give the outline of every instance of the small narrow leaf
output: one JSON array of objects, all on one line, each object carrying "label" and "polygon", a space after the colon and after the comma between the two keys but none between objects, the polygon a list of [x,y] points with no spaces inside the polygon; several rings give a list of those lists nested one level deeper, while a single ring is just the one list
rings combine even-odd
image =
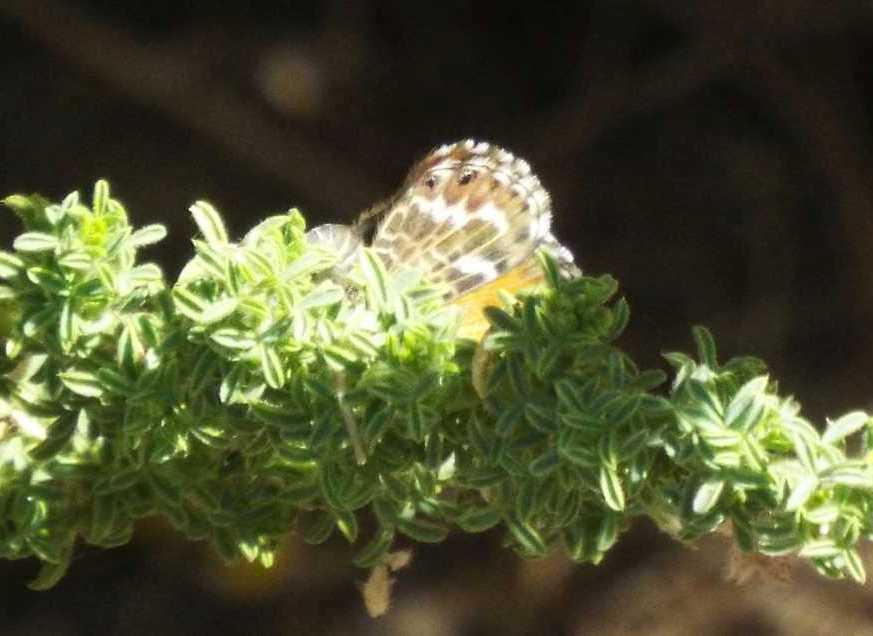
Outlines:
[{"label": "small narrow leaf", "polygon": [[630,308],[625,298],[621,298],[612,308],[612,322],[609,328],[608,338],[611,340],[618,338],[625,329],[628,323],[630,315]]},{"label": "small narrow leaf", "polygon": [[398,519],[397,524],[397,529],[402,533],[417,541],[424,543],[437,543],[445,540],[448,534],[448,529],[444,526],[440,524],[417,517],[410,519]]},{"label": "small narrow leaf", "polygon": [[36,578],[27,585],[28,588],[35,591],[44,591],[53,587],[65,574],[70,564],[70,555],[65,558],[56,562],[44,562],[40,568],[39,572]]},{"label": "small narrow leaf", "polygon": [[247,335],[248,333],[237,329],[227,328],[222,328],[217,330],[210,335],[211,339],[222,346],[229,349],[241,351],[249,351],[255,344],[255,340]]},{"label": "small narrow leaf", "polygon": [[600,489],[606,503],[611,509],[621,513],[625,508],[625,500],[624,493],[620,479],[615,469],[607,465],[602,465],[600,469]]},{"label": "small narrow leaf", "polygon": [[516,518],[512,517],[506,520],[506,524],[512,536],[518,544],[523,554],[533,557],[540,557],[545,555],[548,549],[540,533],[534,528],[528,524]]},{"label": "small narrow leaf", "polygon": [[474,533],[483,532],[497,525],[501,520],[499,511],[490,507],[469,507],[455,519],[455,523],[465,532]]},{"label": "small narrow leaf", "polygon": [[361,253],[360,263],[362,271],[367,282],[367,295],[370,302],[373,307],[380,312],[384,312],[390,308],[391,304],[390,294],[387,282],[387,274],[383,263],[380,257],[374,252],[368,249],[363,249]]},{"label": "small narrow leaf", "polygon": [[699,487],[694,497],[692,505],[692,509],[695,514],[704,515],[710,512],[716,505],[723,491],[725,484],[724,480],[717,480],[713,479],[705,482]]},{"label": "small narrow leaf", "polygon": [[201,200],[192,205],[189,209],[200,231],[210,246],[217,249],[226,246],[229,239],[223,221],[218,212],[210,203]]},{"label": "small narrow leaf", "polygon": [[201,322],[203,314],[209,304],[195,293],[183,288],[177,287],[173,289],[172,294],[176,310],[188,318],[195,322]]},{"label": "small narrow leaf", "polygon": [[801,480],[793,489],[790,496],[785,505],[786,511],[793,512],[801,508],[809,499],[818,487],[819,481],[817,477],[813,475],[809,475]]},{"label": "small narrow leaf", "polygon": [[141,228],[132,233],[128,240],[128,245],[135,247],[140,247],[156,243],[164,239],[167,234],[166,228],[160,224],[152,224]]},{"label": "small narrow leaf", "polygon": [[95,184],[92,199],[92,209],[94,214],[98,216],[105,214],[108,201],[109,201],[109,194],[110,190],[108,182],[104,179],[100,179]]},{"label": "small narrow leaf", "polygon": [[13,246],[17,251],[28,253],[41,252],[55,250],[59,245],[58,239],[54,236],[49,234],[38,232],[28,232],[18,236],[13,242]]},{"label": "small narrow leaf", "polygon": [[698,357],[701,362],[713,370],[717,368],[717,351],[714,339],[711,333],[705,327],[697,325],[692,328],[692,333],[697,346]]},{"label": "small narrow leaf", "polygon": [[96,375],[90,372],[77,370],[69,370],[59,374],[59,377],[64,385],[71,391],[79,395],[86,397],[100,397],[104,392],[104,387]]},{"label": "small narrow leaf", "polygon": [[13,254],[4,251],[0,251],[0,278],[5,279],[10,279],[20,274],[24,266],[23,260]]},{"label": "small narrow leaf", "polygon": [[858,431],[866,425],[873,423],[873,421],[867,413],[862,411],[853,411],[833,421],[829,420],[827,428],[822,436],[822,441],[832,444],[845,438]]},{"label": "small narrow leaf", "polygon": [[349,543],[353,543],[356,541],[359,529],[356,515],[352,512],[347,510],[338,510],[333,512],[337,517],[336,522],[336,526],[345,537]]},{"label": "small narrow leaf", "polygon": [[261,364],[261,370],[265,380],[270,388],[279,389],[285,384],[285,374],[278,353],[271,347],[262,344],[259,349]]},{"label": "small narrow leaf", "polygon": [[764,395],[769,379],[768,375],[762,375],[749,381],[741,387],[726,408],[724,419],[727,426],[735,430],[746,432],[752,430],[760,421],[764,408]]},{"label": "small narrow leaf", "polygon": [[239,304],[238,298],[228,297],[209,304],[205,307],[200,315],[200,323],[209,324],[217,322],[233,314]]}]

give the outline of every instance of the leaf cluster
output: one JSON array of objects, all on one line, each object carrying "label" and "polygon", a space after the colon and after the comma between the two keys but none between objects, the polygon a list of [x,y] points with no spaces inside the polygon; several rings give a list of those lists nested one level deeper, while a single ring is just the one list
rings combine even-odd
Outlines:
[{"label": "leaf cluster", "polygon": [[[138,251],[166,235],[160,225],[133,230],[123,207],[100,181],[88,206],[74,192],[57,205],[36,196],[6,198],[26,228],[0,260],[0,557],[37,556],[45,565],[33,586],[43,590],[63,576],[78,540],[107,548],[128,541],[137,518],[160,514],[189,538],[209,540],[226,560],[241,558],[270,565],[281,537],[293,528],[311,543],[323,542],[336,530],[357,547],[355,562],[364,568],[382,564],[399,534],[421,542],[441,542],[453,527],[474,533],[500,526],[507,544],[524,556],[538,557],[560,548],[576,561],[599,562],[635,516],[646,515],[688,542],[729,522],[740,548],[769,555],[800,554],[828,576],[865,577],[856,545],[870,534],[872,420],[859,410],[828,423],[823,434],[800,416],[797,402],[780,396],[760,361],[744,357],[719,365],[710,333],[697,327],[698,360],[679,353],[665,355],[675,370],[669,389],[662,370],[641,370],[614,343],[628,322],[629,309],[611,276],[567,278],[547,254],[542,256],[545,285],[485,310],[492,327],[480,344],[456,338],[457,314],[418,271],[387,272],[379,258],[365,249],[351,274],[338,275],[336,253],[306,241],[303,217],[295,210],[263,220],[236,243],[230,239],[219,213],[205,201],[190,208],[199,231],[192,258],[172,285],[156,265],[137,261]],[[849,453],[846,439],[857,433],[861,451]]]}]

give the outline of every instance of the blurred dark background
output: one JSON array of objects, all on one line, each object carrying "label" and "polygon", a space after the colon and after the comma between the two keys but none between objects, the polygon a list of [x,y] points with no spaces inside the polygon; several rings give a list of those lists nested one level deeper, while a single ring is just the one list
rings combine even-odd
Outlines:
[{"label": "blurred dark background", "polygon": [[[844,0],[657,0],[530,4],[446,1],[439,3],[314,1],[280,2],[0,0],[0,194],[37,191],[54,198],[106,176],[138,225],[161,221],[171,229],[169,238],[147,253],[173,278],[191,252],[192,223],[185,209],[197,197],[212,200],[237,236],[264,216],[298,205],[311,223],[343,221],[398,186],[409,164],[435,145],[469,136],[498,143],[529,159],[554,198],[556,230],[586,271],[617,276],[634,312],[622,345],[645,366],[662,366],[661,351],[691,348],[689,326],[702,322],[714,330],[724,357],[748,352],[767,359],[784,392],[796,395],[816,423],[854,408],[873,408],[873,138],[873,2]],[[31,562],[0,564],[0,630],[4,634],[354,634],[873,634],[873,599],[868,588],[821,580],[801,568],[789,584],[725,582],[726,547],[716,539],[688,551],[641,521],[599,567],[571,566],[559,557],[528,564],[500,548],[500,535],[454,536],[444,545],[417,548],[413,567],[399,575],[393,611],[375,623],[364,616],[356,585],[365,575],[348,565],[349,551],[341,540],[313,550],[291,536],[278,566],[265,574],[252,567],[225,568],[202,545],[186,543],[158,523],[144,524],[131,545],[111,551],[82,550],[65,579],[49,593],[29,592],[24,586],[37,569]],[[0,238],[7,247],[19,229],[11,213],[0,214]]]}]

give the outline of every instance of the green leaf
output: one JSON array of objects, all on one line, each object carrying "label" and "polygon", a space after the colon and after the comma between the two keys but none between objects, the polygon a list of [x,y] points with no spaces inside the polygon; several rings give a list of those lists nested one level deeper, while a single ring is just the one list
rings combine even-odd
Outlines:
[{"label": "green leaf", "polygon": [[818,478],[814,475],[809,475],[798,482],[792,491],[790,496],[785,505],[785,511],[793,512],[801,508],[809,499],[815,491],[819,484]]},{"label": "green leaf", "polygon": [[723,421],[723,407],[720,400],[713,387],[709,386],[705,383],[695,379],[689,379],[683,386],[688,397],[692,402],[685,410],[693,413],[699,418],[704,418],[714,423],[721,425]]},{"label": "green leaf", "polygon": [[811,436],[801,433],[795,428],[787,431],[792,442],[798,459],[805,468],[810,472],[815,473],[817,470],[816,462],[817,452],[817,445],[815,441]]},{"label": "green leaf", "polygon": [[215,208],[207,202],[201,200],[192,205],[189,209],[201,233],[211,248],[218,249],[224,247],[228,244],[229,240],[223,221]]},{"label": "green leaf", "polygon": [[819,525],[829,525],[834,523],[840,516],[840,508],[836,503],[828,502],[803,511],[803,517],[811,523]]},{"label": "green leaf", "polygon": [[97,371],[97,376],[102,386],[109,391],[120,395],[131,396],[136,393],[136,388],[132,381],[121,372],[115,369],[107,367],[102,367]]},{"label": "green leaf", "polygon": [[348,348],[336,345],[328,345],[321,351],[326,362],[332,371],[341,373],[347,369],[353,368],[358,362],[358,358],[354,351]]},{"label": "green leaf", "polygon": [[822,437],[822,441],[826,443],[833,444],[842,440],[865,427],[873,424],[873,420],[865,411],[853,411],[833,421],[828,420],[828,425]]},{"label": "green leaf", "polygon": [[726,408],[724,419],[727,426],[737,431],[747,432],[753,429],[760,421],[764,408],[764,398],[769,378],[766,374],[747,381],[738,391]]},{"label": "green leaf", "polygon": [[860,556],[857,550],[844,550],[841,559],[843,562],[843,570],[848,573],[850,577],[858,583],[863,585],[866,580],[866,574],[863,561]]},{"label": "green leaf", "polygon": [[272,388],[277,389],[281,388],[285,382],[285,375],[280,358],[275,349],[266,345],[260,345],[258,348],[259,352],[261,371],[267,384]]},{"label": "green leaf", "polygon": [[166,228],[160,224],[152,224],[141,228],[132,233],[128,240],[128,244],[132,247],[140,247],[156,243],[164,239],[167,234]]},{"label": "green leaf", "polygon": [[558,452],[555,448],[550,448],[529,463],[528,468],[532,475],[538,478],[543,478],[551,474],[560,467],[561,458]]},{"label": "green leaf", "polygon": [[476,533],[483,532],[493,527],[499,523],[501,519],[499,511],[491,507],[478,507],[472,506],[467,508],[455,519],[455,523],[463,530],[470,533]]},{"label": "green leaf", "polygon": [[703,326],[697,325],[692,328],[692,333],[697,347],[698,359],[709,368],[714,370],[718,368],[717,357],[717,351],[714,339],[710,331]]},{"label": "green leaf", "polygon": [[300,305],[306,309],[311,309],[333,305],[343,300],[345,294],[342,288],[333,285],[317,287],[302,298]]},{"label": "green leaf", "polygon": [[619,337],[626,327],[629,321],[630,313],[629,305],[625,298],[621,298],[612,308],[612,319],[607,336],[608,340],[613,340]]},{"label": "green leaf", "polygon": [[843,551],[833,540],[829,539],[810,540],[803,546],[799,552],[799,556],[804,558],[817,559],[832,558],[841,555]]},{"label": "green leaf", "polygon": [[19,275],[22,271],[24,267],[24,262],[19,258],[13,254],[4,251],[0,251],[0,278],[5,279],[10,279]]},{"label": "green leaf", "polygon": [[624,493],[620,479],[616,470],[610,466],[603,464],[600,468],[600,476],[599,480],[600,490],[607,505],[611,509],[621,513],[625,508],[625,498]]},{"label": "green leaf", "polygon": [[206,301],[196,294],[186,289],[179,287],[175,287],[172,292],[175,308],[180,313],[194,322],[201,322],[203,314],[209,304]]},{"label": "green leaf", "polygon": [[298,517],[298,527],[305,542],[311,545],[317,545],[322,543],[328,539],[336,525],[335,518],[329,513],[325,511],[317,511]]},{"label": "green leaf", "polygon": [[128,373],[134,373],[137,366],[143,358],[145,354],[145,348],[138,327],[138,323],[126,321],[118,339],[116,350],[116,363]]},{"label": "green leaf", "polygon": [[442,542],[448,536],[448,529],[443,525],[417,517],[410,519],[399,518],[397,521],[397,530],[415,540],[424,543],[435,543]]},{"label": "green leaf", "polygon": [[631,381],[631,386],[640,391],[647,392],[663,384],[667,379],[666,373],[659,369],[650,369],[642,372]]},{"label": "green leaf", "polygon": [[582,468],[591,468],[599,466],[599,460],[597,456],[597,450],[588,444],[576,442],[572,440],[564,441],[559,440],[558,451],[561,458],[565,459]]},{"label": "green leaf", "polygon": [[391,306],[390,290],[387,281],[387,273],[380,257],[374,252],[368,249],[363,249],[360,261],[361,267],[366,283],[367,297],[371,306],[381,313],[386,312]]},{"label": "green leaf", "polygon": [[205,324],[210,324],[220,321],[234,313],[239,305],[238,298],[228,297],[206,305],[200,315],[198,322]]},{"label": "green leaf", "polygon": [[94,266],[94,262],[92,258],[87,252],[81,251],[72,251],[59,258],[58,263],[61,267],[72,270],[83,272],[88,271]]},{"label": "green leaf", "polygon": [[20,252],[29,253],[35,253],[56,250],[59,246],[59,242],[58,238],[50,234],[38,232],[28,232],[18,236],[13,243],[14,249]]},{"label": "green leaf", "polygon": [[71,369],[57,375],[63,383],[70,391],[84,397],[98,397],[102,396],[105,390],[103,384],[94,373],[88,371]]},{"label": "green leaf", "polygon": [[67,212],[72,206],[72,204],[67,204],[73,194],[77,195],[75,203],[78,203],[78,193],[71,193],[65,200],[63,205],[48,205],[44,210],[44,214],[51,225],[56,226],[65,217]]},{"label": "green leaf", "polygon": [[350,544],[356,541],[358,533],[358,524],[356,516],[354,513],[348,510],[335,510],[334,513],[336,516],[336,526],[347,540]]},{"label": "green leaf", "polygon": [[38,202],[31,199],[33,198],[22,195],[15,194],[5,197],[2,201],[3,204],[22,216],[22,212],[38,204]]},{"label": "green leaf", "polygon": [[73,309],[69,298],[63,304],[59,318],[59,339],[61,346],[65,353],[71,352],[80,334],[79,324],[79,320]]},{"label": "green leaf", "polygon": [[35,591],[44,591],[53,587],[64,575],[69,567],[71,556],[71,549],[62,560],[55,562],[44,562],[41,566],[36,578],[28,584],[28,588]]},{"label": "green leaf", "polygon": [[714,508],[722,494],[725,484],[723,480],[710,479],[704,482],[698,489],[693,499],[692,508],[693,512],[698,515],[704,515],[710,512]]},{"label": "green leaf", "polygon": [[819,474],[821,484],[828,487],[839,485],[867,490],[873,490],[873,468],[865,463],[858,463],[852,464],[849,463],[828,468]]},{"label": "green leaf", "polygon": [[527,421],[534,429],[547,434],[555,432],[558,426],[558,419],[551,405],[533,402],[529,402],[524,405],[524,414]]},{"label": "green leaf", "polygon": [[228,349],[239,351],[247,351],[253,348],[256,344],[255,340],[249,337],[248,333],[237,329],[227,328],[220,328],[210,334],[210,338],[218,344]]},{"label": "green leaf", "polygon": [[523,555],[530,557],[542,557],[547,553],[548,549],[541,535],[535,528],[519,519],[512,516],[506,520],[507,527],[512,537],[516,542]]}]

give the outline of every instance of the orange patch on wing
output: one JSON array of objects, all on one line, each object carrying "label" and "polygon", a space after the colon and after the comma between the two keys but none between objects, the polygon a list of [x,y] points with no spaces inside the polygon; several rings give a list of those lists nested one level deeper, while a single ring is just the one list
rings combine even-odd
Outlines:
[{"label": "orange patch on wing", "polygon": [[532,287],[543,281],[544,277],[541,267],[535,257],[531,256],[515,268],[492,281],[458,297],[452,300],[451,304],[460,308],[462,315],[458,336],[479,341],[490,326],[483,312],[487,306],[500,306],[499,290],[503,290],[512,293],[516,293],[524,289]]}]

